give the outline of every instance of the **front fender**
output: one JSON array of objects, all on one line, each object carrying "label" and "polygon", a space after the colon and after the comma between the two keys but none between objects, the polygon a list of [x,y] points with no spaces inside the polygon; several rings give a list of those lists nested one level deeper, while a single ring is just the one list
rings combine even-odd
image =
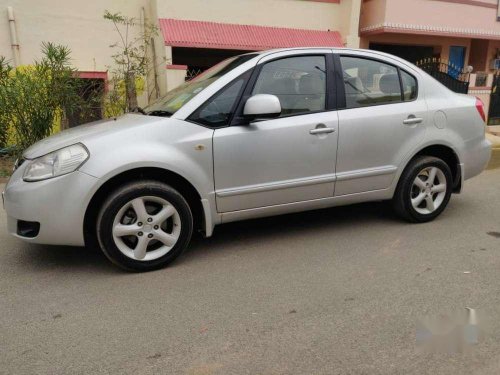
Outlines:
[{"label": "front fender", "polygon": [[213,130],[183,122],[181,126],[177,127],[173,135],[160,126],[154,125],[142,132],[127,132],[115,134],[114,138],[104,137],[100,139],[94,139],[86,145],[90,153],[90,159],[82,166],[81,171],[97,178],[103,183],[119,174],[132,169],[147,167],[154,167],[169,170],[183,177],[193,185],[203,199],[208,197],[214,190],[212,151],[212,140]]},{"label": "front fender", "polygon": [[86,143],[91,156],[87,162],[82,167],[80,171],[98,178],[97,182],[89,194],[89,201],[101,187],[116,176],[128,171],[140,168],[157,168],[170,171],[184,178],[196,189],[201,199],[205,226],[204,230],[207,237],[212,234],[214,225],[220,221],[217,215],[215,205],[212,152],[212,142],[213,130],[181,121],[174,120],[181,125],[168,133],[163,126],[154,126],[154,124],[147,128],[147,133],[134,131],[115,134],[113,138],[94,139]]}]

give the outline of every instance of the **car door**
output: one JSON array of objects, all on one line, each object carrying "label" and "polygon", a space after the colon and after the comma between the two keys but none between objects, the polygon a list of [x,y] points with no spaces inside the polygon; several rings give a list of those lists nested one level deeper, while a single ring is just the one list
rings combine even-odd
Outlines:
[{"label": "car door", "polygon": [[414,74],[394,64],[361,55],[342,55],[336,56],[336,63],[342,73],[343,83],[342,87],[344,92],[339,102],[339,144],[337,156],[337,179],[335,196],[385,189],[389,187],[394,179],[397,171],[408,154],[413,151],[424,138],[427,115],[427,107],[422,93],[418,91],[418,80]]},{"label": "car door", "polygon": [[335,97],[328,88],[333,86],[330,68],[333,64],[331,54],[319,53],[317,54],[283,56],[262,62],[257,66],[240,103],[240,112],[246,98],[258,94],[272,94],[279,98],[282,109],[281,115],[277,118],[247,122],[243,119],[235,125],[215,130],[213,140],[214,164],[214,174],[217,208],[219,212],[227,212],[330,197],[333,197],[335,178],[335,160],[337,148],[338,120],[336,111],[331,110]]}]

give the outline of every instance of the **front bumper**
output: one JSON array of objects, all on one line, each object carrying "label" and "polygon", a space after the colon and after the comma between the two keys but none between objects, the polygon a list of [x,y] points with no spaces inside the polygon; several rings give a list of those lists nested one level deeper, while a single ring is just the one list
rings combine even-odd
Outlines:
[{"label": "front bumper", "polygon": [[[82,172],[78,171],[62,176],[38,182],[25,182],[22,178],[24,167],[20,166],[14,173],[8,183],[3,194],[4,206],[7,213],[7,226],[10,234],[28,242],[44,244],[59,245],[84,246],[84,234],[83,227],[85,212],[93,192],[98,183],[98,179]],[[33,237],[26,237],[19,234],[18,225],[19,221],[34,222],[40,223],[38,234]]]}]

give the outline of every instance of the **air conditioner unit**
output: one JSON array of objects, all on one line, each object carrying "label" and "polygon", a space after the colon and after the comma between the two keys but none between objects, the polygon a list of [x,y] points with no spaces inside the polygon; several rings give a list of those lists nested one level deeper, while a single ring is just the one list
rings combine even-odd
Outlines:
[{"label": "air conditioner unit", "polygon": [[491,59],[490,69],[497,70],[499,70],[500,68],[500,59],[493,59],[492,61]]}]

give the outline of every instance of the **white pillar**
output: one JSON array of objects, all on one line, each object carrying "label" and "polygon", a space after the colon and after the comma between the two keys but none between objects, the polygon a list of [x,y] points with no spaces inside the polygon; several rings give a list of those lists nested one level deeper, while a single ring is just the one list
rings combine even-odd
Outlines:
[{"label": "white pillar", "polygon": [[340,31],[341,31],[343,37],[344,45],[349,48],[359,48],[360,44],[359,29],[359,21],[360,17],[361,7],[362,0],[343,0],[341,3],[341,7],[343,7],[344,17],[345,22],[342,26]]}]

